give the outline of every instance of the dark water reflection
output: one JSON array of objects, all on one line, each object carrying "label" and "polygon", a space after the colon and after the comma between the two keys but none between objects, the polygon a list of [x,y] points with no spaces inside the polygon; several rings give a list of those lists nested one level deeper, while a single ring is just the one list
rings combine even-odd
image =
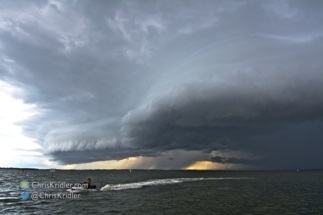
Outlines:
[{"label": "dark water reflection", "polygon": [[[17,170],[0,170],[0,214],[323,214],[323,171],[287,172],[236,172],[214,171],[135,171],[130,179],[128,171],[56,171],[55,178],[51,178],[48,170],[29,170],[24,172]],[[85,181],[88,177],[92,177],[93,183],[100,188],[108,184],[114,185],[118,184],[123,185],[127,183],[138,184],[156,179],[156,184],[135,189],[127,189],[81,193],[80,199],[49,199],[33,200],[29,199],[22,201],[19,196],[23,190],[18,186],[22,179],[43,183],[50,181],[72,183]],[[182,179],[216,178],[212,180],[202,180],[163,184],[163,179]],[[65,192],[67,189],[35,189],[29,188],[30,192],[36,191],[50,193]]]}]

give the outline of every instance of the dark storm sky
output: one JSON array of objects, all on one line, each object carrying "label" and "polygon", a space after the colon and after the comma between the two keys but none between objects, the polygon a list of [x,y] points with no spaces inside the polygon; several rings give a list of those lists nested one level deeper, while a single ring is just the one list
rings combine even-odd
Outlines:
[{"label": "dark storm sky", "polygon": [[[0,1],[0,80],[23,90],[11,95],[27,103],[37,105],[38,114],[19,123],[25,135],[34,139],[43,149],[42,153],[54,161],[65,164],[121,159],[135,156],[154,157],[180,149],[190,163],[190,151],[202,152],[205,156],[197,159],[220,163],[252,165],[261,168],[323,168],[323,1],[304,1]],[[176,158],[170,157],[171,162],[176,163]]]}]

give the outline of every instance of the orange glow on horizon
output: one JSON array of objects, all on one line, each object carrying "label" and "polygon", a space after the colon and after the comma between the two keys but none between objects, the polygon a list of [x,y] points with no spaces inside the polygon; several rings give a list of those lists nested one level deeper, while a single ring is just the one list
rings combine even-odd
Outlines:
[{"label": "orange glow on horizon", "polygon": [[210,161],[197,161],[185,168],[187,170],[216,170],[231,169],[229,168],[233,166],[229,164],[224,164],[214,163]]},{"label": "orange glow on horizon", "polygon": [[138,157],[130,157],[125,159],[119,160],[99,161],[89,163],[75,164],[66,165],[61,168],[65,169],[124,169],[135,168],[150,169],[154,169],[155,163],[153,159],[140,156]]},{"label": "orange glow on horizon", "polygon": [[[129,168],[136,169],[147,169],[151,170],[156,169],[164,169],[162,168],[158,168],[157,162],[155,158],[149,157],[144,157],[141,156],[137,157],[130,157],[126,159],[119,160],[99,161],[89,163],[65,165],[61,167],[56,168],[69,169],[131,169]],[[180,168],[179,169],[190,170],[228,170],[234,168],[232,167],[238,168],[236,167],[244,168],[240,165],[215,163],[210,161],[197,161],[192,163],[185,167]],[[171,169],[170,167],[166,169]],[[174,168],[175,170],[179,168]]]}]

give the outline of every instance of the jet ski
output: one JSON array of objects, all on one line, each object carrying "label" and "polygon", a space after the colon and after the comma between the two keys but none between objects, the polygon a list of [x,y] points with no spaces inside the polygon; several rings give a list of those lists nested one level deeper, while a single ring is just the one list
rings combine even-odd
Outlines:
[{"label": "jet ski", "polygon": [[86,183],[75,183],[73,187],[70,188],[72,189],[68,189],[67,192],[71,192],[76,193],[81,192],[85,192],[98,191],[98,189],[96,189],[96,185],[92,185],[91,188],[88,188]]}]

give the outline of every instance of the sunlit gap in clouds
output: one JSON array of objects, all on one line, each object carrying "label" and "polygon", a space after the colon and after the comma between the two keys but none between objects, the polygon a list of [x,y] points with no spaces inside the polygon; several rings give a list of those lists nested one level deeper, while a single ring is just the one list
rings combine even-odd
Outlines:
[{"label": "sunlit gap in clouds", "polygon": [[[143,157],[132,157],[124,159],[118,161],[114,160],[106,161],[99,161],[90,163],[78,164],[74,164],[66,165],[62,166],[62,169],[131,169],[129,168],[136,169],[159,169],[157,163],[157,159],[150,157]],[[186,167],[182,168],[178,168],[177,169],[188,170],[218,170],[229,169],[235,166],[231,164],[221,164],[215,163],[208,161],[196,161]],[[177,168],[167,168],[161,168],[164,169],[175,169]]]},{"label": "sunlit gap in clouds", "polygon": [[128,169],[132,168],[136,169],[154,169],[155,165],[155,163],[154,158],[150,158],[144,157],[138,156],[140,157],[132,157],[120,160],[97,161],[95,162],[79,164],[71,164],[62,166],[63,169]]},{"label": "sunlit gap in clouds", "polygon": [[14,98],[13,94],[14,95],[20,94],[22,90],[5,82],[0,80],[0,99],[1,103],[0,108],[0,128],[1,146],[2,150],[0,152],[0,166],[28,166],[31,164],[42,163],[46,160],[42,155],[41,151],[42,147],[35,143],[33,139],[25,136],[21,127],[19,123],[37,114],[37,109],[36,105],[32,104],[25,104],[22,100]]},{"label": "sunlit gap in clouds", "polygon": [[223,170],[236,169],[234,170],[243,169],[250,169],[250,166],[244,165],[226,164],[222,164],[216,163],[209,161],[196,161],[192,163],[185,167],[181,167],[175,168],[170,166],[167,168],[157,168],[159,167],[163,167],[158,165],[158,161],[154,158],[150,157],[143,157],[132,157],[125,159],[120,160],[100,161],[88,163],[80,164],[74,164],[64,165],[60,167],[63,169],[120,169],[150,169],[148,170],[157,169],[167,169],[172,170],[170,169],[187,170]]},{"label": "sunlit gap in clouds", "polygon": [[184,170],[213,170],[244,169],[251,169],[252,166],[238,164],[222,163],[216,163],[211,161],[211,156],[220,155],[224,156],[229,155],[239,157],[241,157],[243,154],[235,152],[213,152],[209,154],[196,151],[173,150],[166,152],[162,153],[160,156],[152,157],[139,156],[135,157],[131,157],[123,159],[117,160],[99,161],[87,163],[75,164],[62,165],[61,168],[66,169],[127,169],[131,168],[136,169],[164,169],[169,170],[173,169]]},{"label": "sunlit gap in clouds", "polygon": [[230,169],[236,165],[228,164],[224,164],[214,163],[210,161],[197,161],[193,163],[184,169],[189,170],[223,170]]}]

